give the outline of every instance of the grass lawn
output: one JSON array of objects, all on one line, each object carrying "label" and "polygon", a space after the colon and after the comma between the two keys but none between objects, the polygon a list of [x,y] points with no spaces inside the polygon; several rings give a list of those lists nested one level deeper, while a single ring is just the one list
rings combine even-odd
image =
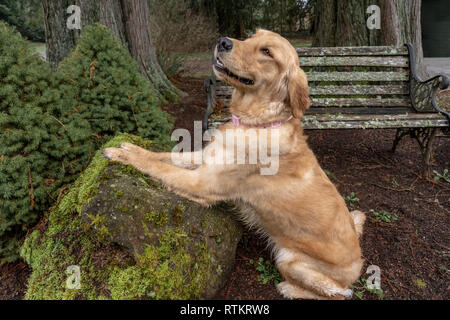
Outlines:
[{"label": "grass lawn", "polygon": [[39,42],[35,42],[29,41],[30,45],[33,49],[33,51],[37,53],[41,52],[45,52],[46,50],[46,44],[44,43]]},{"label": "grass lawn", "polygon": [[209,52],[191,53],[174,53],[174,55],[178,56],[182,60],[209,60],[211,59],[212,51],[207,51]]}]

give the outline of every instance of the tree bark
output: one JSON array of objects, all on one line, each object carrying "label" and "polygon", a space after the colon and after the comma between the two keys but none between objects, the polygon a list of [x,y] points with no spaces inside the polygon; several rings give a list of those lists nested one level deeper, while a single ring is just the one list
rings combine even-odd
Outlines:
[{"label": "tree bark", "polygon": [[407,43],[411,43],[414,49],[415,65],[417,74],[422,77],[427,77],[426,69],[423,64],[422,32],[421,21],[421,0],[383,0],[381,4],[382,35],[381,42],[384,45],[401,46]]},{"label": "tree bark", "polygon": [[170,82],[158,63],[151,37],[148,2],[144,1],[122,0],[101,0],[97,1],[87,0],[77,0],[73,1],[65,0],[43,0],[46,35],[47,55],[49,63],[55,68],[70,52],[76,44],[80,34],[80,30],[71,30],[67,28],[66,23],[68,16],[66,9],[73,4],[78,5],[81,10],[81,27],[97,23],[107,26],[120,42],[129,49],[130,53],[137,61],[141,72],[154,86],[161,94],[161,96],[170,101],[176,100],[181,92]]},{"label": "tree bark", "polygon": [[[381,45],[402,46],[406,43],[411,43],[414,48],[414,53],[416,65],[416,71],[419,76],[425,77],[426,73],[423,63],[423,59],[421,25],[421,0],[349,0],[345,1],[337,0],[316,0],[314,28],[315,34],[312,46],[366,46]],[[369,30],[366,23],[369,16],[366,12],[369,5],[380,5],[381,13],[381,30]]]},{"label": "tree bark", "polygon": [[368,29],[366,23],[368,16],[366,13],[367,7],[373,4],[378,4],[378,0],[348,0],[344,1],[338,0],[316,0],[314,25],[315,35],[313,42],[313,46],[323,47],[326,46],[355,46],[376,45],[379,43],[380,31],[375,29],[371,30]]},{"label": "tree bark", "polygon": [[150,15],[149,9],[147,1],[143,1],[121,0],[122,5],[123,15],[125,23],[126,37],[131,55],[137,60],[141,71],[152,83],[157,90],[165,97],[171,101],[176,99],[180,92],[170,82],[162,70],[158,62],[155,52],[151,36],[150,25],[149,19]]},{"label": "tree bark", "polygon": [[72,3],[68,0],[55,1],[53,0],[42,0],[45,26],[46,46],[46,56],[52,67],[55,68],[70,52],[75,45],[75,38],[72,30],[69,30],[66,25],[66,10]]}]

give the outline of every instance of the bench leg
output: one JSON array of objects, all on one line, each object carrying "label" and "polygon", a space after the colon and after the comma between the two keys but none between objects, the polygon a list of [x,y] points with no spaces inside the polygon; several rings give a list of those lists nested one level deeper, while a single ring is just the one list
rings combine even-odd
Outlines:
[{"label": "bench leg", "polygon": [[392,148],[392,152],[395,153],[398,143],[400,142],[403,137],[407,135],[411,135],[410,133],[410,129],[408,128],[398,128],[396,132],[396,133]]},{"label": "bench leg", "polygon": [[400,141],[404,136],[408,135],[416,140],[419,145],[422,155],[424,163],[423,174],[427,177],[429,174],[429,167],[431,162],[432,156],[432,146],[435,136],[437,132],[437,128],[399,128],[397,130],[395,138],[393,143],[392,152],[395,152],[397,146]]},{"label": "bench leg", "polygon": [[417,131],[416,137],[415,137],[421,149],[421,150],[425,165],[424,170],[424,175],[427,176],[429,175],[429,167],[431,163],[432,155],[432,145],[437,132],[437,128],[419,128]]}]

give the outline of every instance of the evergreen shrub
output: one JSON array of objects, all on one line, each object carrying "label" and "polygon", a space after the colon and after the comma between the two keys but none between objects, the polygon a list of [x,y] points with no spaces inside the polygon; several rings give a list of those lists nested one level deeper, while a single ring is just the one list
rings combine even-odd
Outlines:
[{"label": "evergreen shrub", "polygon": [[91,125],[93,132],[98,138],[97,145],[99,147],[108,140],[119,132],[133,133],[144,138],[150,139],[159,145],[167,148],[171,145],[170,136],[173,121],[168,114],[156,106],[163,103],[163,99],[160,95],[140,73],[136,62],[128,52],[110,32],[107,27],[97,24],[85,28],[82,36],[77,46],[69,57],[62,62],[59,69],[62,79],[60,88],[63,93],[63,104],[68,114],[80,114],[83,119],[87,119]]},{"label": "evergreen shrub", "polygon": [[47,64],[32,52],[28,44],[15,30],[4,23],[0,23],[0,263],[17,259],[19,239],[27,228],[37,221],[38,217],[53,203],[58,199],[61,186],[74,180],[74,175],[80,172],[87,163],[88,157],[96,151],[91,142],[89,123],[79,116],[65,118],[61,112],[61,94],[55,87],[56,80],[50,71]]},{"label": "evergreen shrub", "polygon": [[76,48],[55,72],[31,50],[27,42],[12,28],[0,21],[0,263],[14,261],[18,256],[19,243],[25,232],[54,204],[58,202],[62,195],[87,165],[100,145],[120,132],[132,133],[152,140],[163,149],[171,147],[170,132],[173,122],[169,115],[156,106],[162,101],[146,79],[139,73],[137,64],[129,54],[109,32],[107,28],[99,25],[86,27]]}]

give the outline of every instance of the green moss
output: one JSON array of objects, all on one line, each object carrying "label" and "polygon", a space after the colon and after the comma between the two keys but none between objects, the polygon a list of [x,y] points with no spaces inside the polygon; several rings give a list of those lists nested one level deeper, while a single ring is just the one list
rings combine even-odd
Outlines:
[{"label": "green moss", "polygon": [[[108,230],[103,228],[102,216],[91,216],[92,223],[87,225],[81,221],[81,211],[83,206],[98,193],[98,188],[102,180],[102,171],[110,164],[98,151],[91,164],[72,186],[69,192],[63,196],[58,206],[51,209],[48,218],[46,230],[32,232],[27,238],[21,249],[21,255],[32,268],[25,299],[136,299],[194,299],[198,298],[207,281],[211,281],[211,264],[213,260],[208,251],[206,245],[197,245],[196,249],[189,246],[196,246],[181,229],[170,229],[158,236],[159,241],[158,245],[147,247],[136,263],[129,257],[124,259],[123,252],[108,246],[99,239],[85,232],[86,227],[96,227],[100,229],[100,235],[108,236]],[[66,288],[67,268],[71,265],[80,266],[81,276],[81,290],[71,290]],[[123,134],[114,138],[103,147],[117,147],[123,142],[129,142],[148,148],[149,141],[127,134]],[[165,222],[169,214],[158,216],[157,223]],[[178,206],[177,211],[180,215],[184,208]],[[187,248],[194,252],[195,256],[189,254]],[[121,253],[114,254],[114,249]],[[197,262],[193,265],[192,258]]]},{"label": "green moss", "polygon": [[[167,230],[160,238],[159,246],[147,246],[143,255],[138,256],[139,263],[126,269],[115,268],[112,272],[109,283],[111,287],[111,298],[116,299],[181,299],[198,298],[202,288],[205,286],[203,273],[209,273],[208,267],[211,259],[205,245],[198,245],[197,252],[199,253],[197,260],[199,262],[192,266],[191,256],[186,253],[186,248],[191,244],[189,239],[185,233],[181,230]],[[186,279],[192,279],[191,283],[186,283]]]},{"label": "green moss", "polygon": [[158,228],[163,226],[167,224],[169,219],[168,215],[166,211],[158,212],[153,211],[148,213],[144,215],[144,217],[146,221],[151,223],[156,227]]},{"label": "green moss", "polygon": [[413,279],[414,284],[419,288],[421,289],[425,289],[427,286],[426,282],[421,279],[417,278]]},{"label": "green moss", "polygon": [[183,213],[185,209],[185,206],[183,205],[177,205],[173,211],[172,210],[172,215],[173,221],[175,225],[181,225],[183,221]]},{"label": "green moss", "polygon": [[130,214],[131,216],[132,212],[130,209],[124,207],[120,207],[122,208],[119,208],[119,210],[127,214]]},{"label": "green moss", "polygon": [[124,191],[120,190],[116,192],[114,196],[116,199],[121,199],[123,196],[123,192]]},{"label": "green moss", "polygon": [[105,224],[106,216],[104,215],[99,214],[95,215],[88,215],[88,216],[91,221],[88,225],[84,225],[83,230],[85,232],[87,232],[91,227],[95,228],[96,232],[97,233],[95,233],[99,241],[103,242],[108,238],[112,235],[111,234]]}]

